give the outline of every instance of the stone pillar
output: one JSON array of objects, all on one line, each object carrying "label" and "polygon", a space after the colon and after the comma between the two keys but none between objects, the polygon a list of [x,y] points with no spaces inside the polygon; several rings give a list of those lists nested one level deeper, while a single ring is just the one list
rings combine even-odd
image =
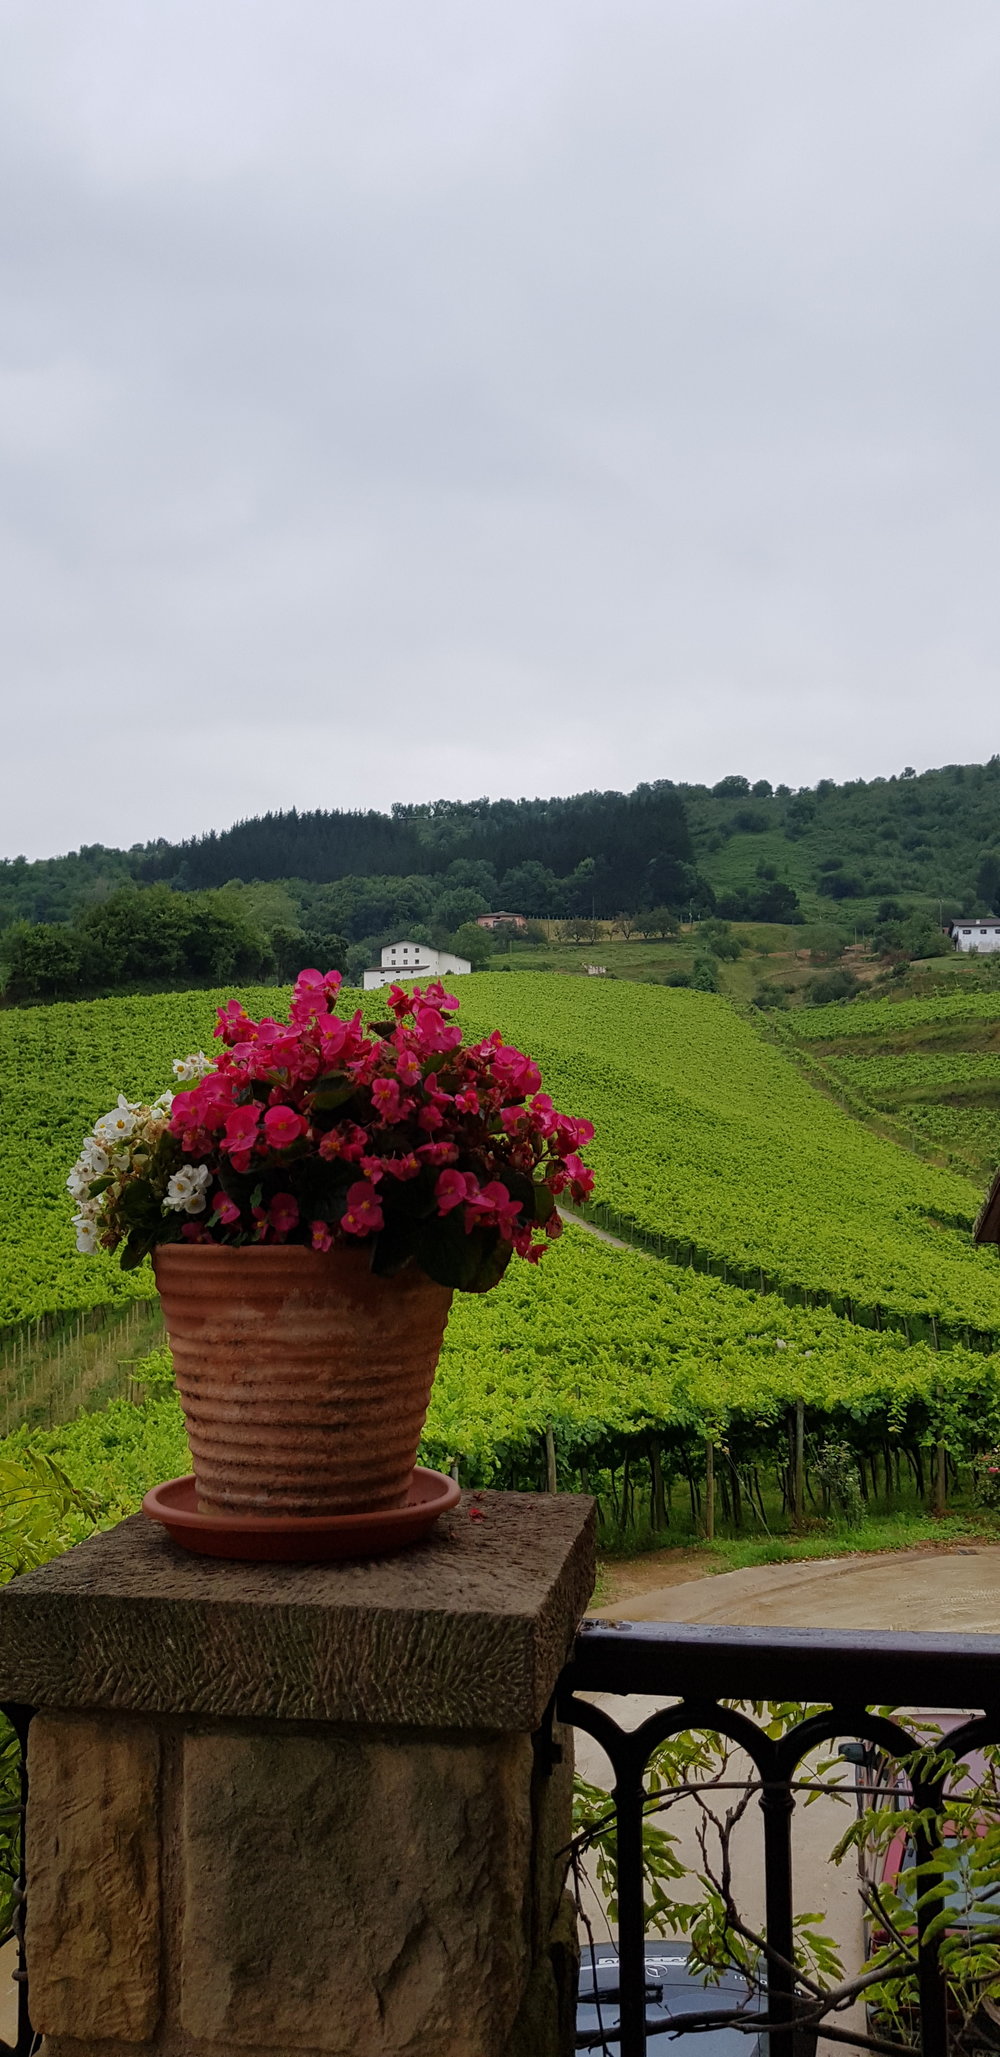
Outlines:
[{"label": "stone pillar", "polygon": [[426,1543],[392,1558],[323,1567],[231,1564],[188,1556],[139,1516],[0,1590],[0,1699],[35,1706],[29,1748],[27,1945],[32,2019],[50,2057],[561,2057],[572,2048],[573,1925],[559,1857],[570,1837],[571,1740],[564,1733],[550,1750],[545,1710],[593,1584],[593,1503],[580,1497],[482,1493],[442,1520]]}]

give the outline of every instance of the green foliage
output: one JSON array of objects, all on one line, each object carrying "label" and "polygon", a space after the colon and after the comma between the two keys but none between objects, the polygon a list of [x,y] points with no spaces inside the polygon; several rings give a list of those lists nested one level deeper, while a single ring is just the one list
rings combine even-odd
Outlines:
[{"label": "green foliage", "polygon": [[981,1506],[994,1510],[1000,1509],[1000,1450],[992,1448],[977,1454],[972,1464],[973,1489],[976,1499]]},{"label": "green foliage", "polygon": [[853,999],[860,989],[860,984],[856,976],[846,967],[840,967],[823,976],[810,981],[806,989],[806,998],[809,1005],[821,1006]]},{"label": "green foliage", "polygon": [[[746,1291],[687,1268],[603,1244],[572,1226],[538,1269],[509,1270],[495,1294],[454,1303],[424,1431],[423,1461],[446,1470],[459,1458],[463,1480],[475,1484],[534,1485],[544,1431],[553,1429],[561,1475],[573,1487],[628,1454],[643,1465],[653,1436],[671,1476],[703,1466],[705,1438],[713,1437],[736,1466],[770,1463],[781,1450],[791,1407],[803,1400],[811,1469],[825,1470],[839,1511],[854,1511],[842,1472],[872,1450],[924,1448],[942,1436],[957,1457],[1000,1439],[1000,1360],[958,1346],[943,1354],[898,1332],[863,1328],[824,1308],[792,1309],[779,1295]],[[823,1458],[823,1445],[845,1445],[849,1455]]]},{"label": "green foliage", "polygon": [[691,989],[704,994],[714,994],[718,992],[718,972],[713,956],[704,955],[695,957],[690,980]]},{"label": "green foliage", "polygon": [[467,960],[473,971],[485,970],[489,967],[501,941],[488,930],[482,928],[473,920],[459,927],[446,941],[445,947],[454,954]]},{"label": "green foliage", "polygon": [[864,1503],[856,1459],[849,1445],[843,1441],[825,1440],[813,1456],[812,1472],[830,1500],[848,1523],[857,1525],[863,1517]]},{"label": "green foliage", "polygon": [[233,897],[219,894],[177,894],[162,885],[142,891],[128,887],[86,909],[71,928],[19,925],[8,931],[3,943],[4,989],[7,999],[19,1001],[113,989],[267,974],[275,959],[264,933],[252,924]]}]

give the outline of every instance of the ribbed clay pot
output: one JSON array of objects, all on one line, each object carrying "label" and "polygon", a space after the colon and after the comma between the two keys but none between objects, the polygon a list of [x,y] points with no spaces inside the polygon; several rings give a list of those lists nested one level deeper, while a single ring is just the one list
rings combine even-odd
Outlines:
[{"label": "ribbed clay pot", "polygon": [[452,1294],[411,1265],[390,1280],[372,1275],[365,1246],[336,1246],[324,1253],[293,1245],[244,1247],[180,1244],[159,1246],[152,1258],[190,1444],[199,1503],[206,1512],[316,1516],[400,1507],[407,1496]]}]

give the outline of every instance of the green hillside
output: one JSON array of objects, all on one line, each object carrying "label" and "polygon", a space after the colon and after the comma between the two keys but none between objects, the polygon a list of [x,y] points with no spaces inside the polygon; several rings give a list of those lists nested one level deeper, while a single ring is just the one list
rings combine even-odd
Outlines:
[{"label": "green hillside", "polygon": [[1000,756],[984,764],[950,766],[917,774],[839,784],[823,778],[813,789],[768,788],[768,781],[722,780],[713,788],[681,785],[696,862],[724,903],[734,895],[755,897],[770,877],[793,887],[806,917],[870,924],[879,902],[902,895],[910,905],[932,915],[991,910],[1000,889]]},{"label": "green hillside", "polygon": [[[969,1329],[1000,1336],[1000,1270],[987,1252],[973,1250],[967,1231],[981,1195],[975,1183],[878,1139],[805,1081],[794,1061],[719,997],[649,987],[498,973],[471,977],[461,983],[462,1019],[473,1030],[498,1027],[537,1056],[556,1101],[593,1119],[598,1133],[592,1154],[601,1194],[683,1253],[737,1281],[771,1285],[793,1297],[814,1294],[869,1321],[879,1308],[923,1334],[932,1320],[950,1335]],[[112,1259],[76,1257],[63,1182],[86,1128],[124,1090],[131,1098],[157,1091],[169,1080],[171,1059],[210,1042],[217,995],[198,992],[70,1004],[0,1015],[0,1320],[10,1322],[58,1306],[78,1306],[150,1285],[123,1278]],[[273,989],[243,989],[249,1006],[273,1013],[283,997]]]},{"label": "green hillside", "polygon": [[[714,996],[634,985],[500,973],[469,977],[459,987],[466,1029],[500,1029],[535,1054],[556,1102],[594,1119],[599,1190],[661,1257],[599,1241],[574,1222],[537,1271],[516,1262],[493,1295],[456,1298],[423,1444],[424,1460],[447,1467],[459,1460],[465,1481],[539,1486],[553,1449],[561,1481],[597,1487],[608,1520],[628,1530],[640,1484],[646,1506],[680,1479],[696,1497],[708,1439],[727,1455],[723,1486],[738,1520],[741,1493],[763,1516],[762,1482],[781,1508],[790,1410],[804,1406],[809,1463],[821,1466],[830,1439],[854,1453],[866,1489],[899,1499],[903,1458],[918,1494],[927,1490],[927,1446],[945,1436],[956,1459],[1000,1438],[1000,1355],[983,1355],[983,1344],[1000,1337],[1000,1266],[968,1236],[979,1185],[875,1134],[803,1075],[795,1048],[778,1047],[763,1023]],[[210,1044],[217,995],[198,992],[56,1006],[0,1015],[0,1320],[151,1292],[149,1271],[124,1276],[110,1257],[75,1254],[64,1178],[84,1132],[121,1092],[152,1095],[169,1079],[172,1058]],[[184,1460],[176,1403],[161,1399],[137,1409],[118,1402],[94,1425],[54,1432],[53,1446],[112,1512],[132,1504],[143,1485]],[[936,1003],[939,1017],[878,1002],[796,1017],[829,1032],[845,1022],[913,1034],[996,1034],[997,1018],[966,1000]],[[241,993],[252,1009],[278,1012],[286,996],[266,987]]]},{"label": "green hillside", "polygon": [[1000,994],[995,992],[899,1001],[856,1001],[847,1009],[838,1006],[813,1008],[773,1022],[773,1027],[795,1051],[810,1076],[840,1099],[842,1105],[927,1155],[944,1159],[985,1186],[1000,1161]]}]

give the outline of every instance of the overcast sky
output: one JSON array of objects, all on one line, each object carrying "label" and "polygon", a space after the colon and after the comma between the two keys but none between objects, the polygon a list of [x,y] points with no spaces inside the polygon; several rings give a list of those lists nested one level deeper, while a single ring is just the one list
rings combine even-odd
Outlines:
[{"label": "overcast sky", "polygon": [[1000,7],[992,0],[176,0],[0,0],[0,630],[5,705],[0,855],[191,834],[270,807],[379,805],[434,797],[545,793],[743,772],[795,784],[989,756],[1000,744],[1000,234]]}]

